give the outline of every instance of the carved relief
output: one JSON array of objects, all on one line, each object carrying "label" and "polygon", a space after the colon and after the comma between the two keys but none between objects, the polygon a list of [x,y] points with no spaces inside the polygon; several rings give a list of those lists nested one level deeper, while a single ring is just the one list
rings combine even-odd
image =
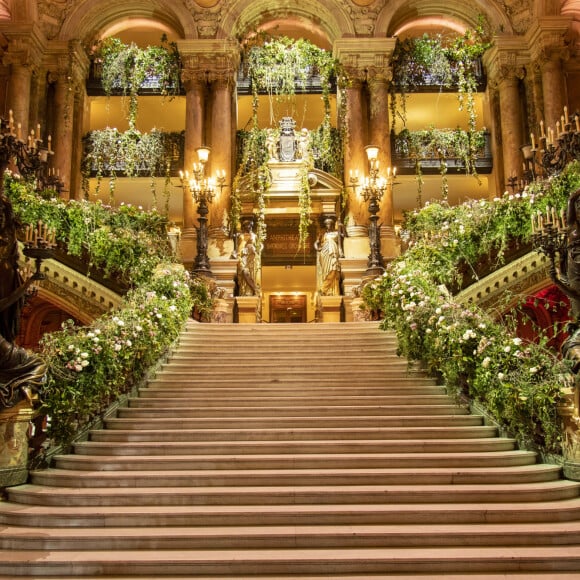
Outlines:
[{"label": "carved relief", "polygon": [[501,6],[511,22],[515,32],[522,34],[526,33],[534,21],[534,16],[530,0],[501,0],[497,3]]},{"label": "carved relief", "polygon": [[216,38],[223,16],[223,3],[220,3],[219,0],[186,0],[186,7],[191,11],[197,30],[199,38]]}]

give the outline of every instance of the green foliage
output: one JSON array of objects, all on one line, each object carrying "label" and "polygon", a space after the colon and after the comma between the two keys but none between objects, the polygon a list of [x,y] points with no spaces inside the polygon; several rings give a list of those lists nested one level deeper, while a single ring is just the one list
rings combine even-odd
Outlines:
[{"label": "green foliage", "polygon": [[463,393],[482,404],[498,423],[506,428],[525,445],[538,446],[549,452],[560,452],[563,434],[562,420],[557,411],[571,379],[568,365],[546,347],[547,338],[542,336],[537,343],[526,343],[515,335],[510,319],[497,320],[473,305],[459,304],[448,289],[458,283],[459,264],[469,264],[474,272],[478,260],[489,254],[497,254],[498,266],[505,248],[514,240],[522,242],[530,239],[532,214],[548,207],[563,209],[571,192],[580,187],[580,164],[572,163],[560,175],[532,185],[521,195],[506,195],[494,201],[472,201],[453,208],[443,204],[431,204],[408,215],[405,224],[410,247],[403,256],[390,264],[383,276],[365,286],[362,294],[368,308],[383,311],[383,327],[395,329],[399,343],[399,354],[413,360],[423,360],[433,372],[439,372],[451,394]]},{"label": "green foliage", "polygon": [[45,335],[41,342],[41,354],[48,364],[47,383],[43,390],[41,411],[49,418],[48,433],[53,444],[69,444],[79,429],[103,413],[109,405],[133,386],[160,357],[164,355],[177,338],[191,312],[192,302],[189,290],[189,276],[180,265],[165,265],[158,267],[144,285],[128,293],[119,309],[96,320],[89,326],[77,329],[70,321],[64,324],[61,331]]},{"label": "green foliage", "polygon": [[104,91],[109,96],[118,91],[129,97],[129,127],[134,128],[138,110],[138,94],[146,80],[154,80],[161,95],[174,95],[179,93],[181,63],[175,43],[168,43],[164,37],[160,46],[149,46],[143,49],[133,43],[126,45],[117,38],[106,38],[95,47],[93,57],[101,63],[101,80]]},{"label": "green foliage", "polygon": [[5,180],[5,191],[12,203],[16,214],[23,224],[36,224],[39,220],[55,230],[57,240],[63,244],[69,254],[87,259],[90,265],[102,270],[108,276],[128,285],[136,285],[149,278],[159,263],[173,260],[167,236],[167,218],[155,211],[146,212],[136,206],[122,205],[115,209],[98,202],[78,201],[73,200],[66,202],[59,199],[46,199],[36,194],[29,186],[14,178],[8,176]]}]

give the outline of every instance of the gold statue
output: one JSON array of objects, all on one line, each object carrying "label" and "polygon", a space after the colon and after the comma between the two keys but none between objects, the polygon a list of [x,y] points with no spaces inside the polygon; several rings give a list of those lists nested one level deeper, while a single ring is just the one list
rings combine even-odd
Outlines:
[{"label": "gold statue", "polygon": [[344,258],[341,232],[334,229],[334,219],[328,216],[324,221],[326,230],[322,232],[314,246],[317,253],[317,284],[318,292],[324,296],[336,296],[341,294],[340,284],[341,278],[341,271],[339,258]]}]

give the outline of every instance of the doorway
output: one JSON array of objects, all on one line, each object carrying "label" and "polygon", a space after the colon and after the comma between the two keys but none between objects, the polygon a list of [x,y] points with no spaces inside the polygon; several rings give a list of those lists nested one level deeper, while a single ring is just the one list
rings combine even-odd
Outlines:
[{"label": "doorway", "polygon": [[270,323],[303,323],[307,322],[307,299],[306,295],[294,294],[279,294],[270,296]]}]

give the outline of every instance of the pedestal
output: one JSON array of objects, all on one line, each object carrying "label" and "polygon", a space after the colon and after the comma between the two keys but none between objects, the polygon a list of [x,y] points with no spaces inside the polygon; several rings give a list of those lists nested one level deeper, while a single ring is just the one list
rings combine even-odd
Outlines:
[{"label": "pedestal", "polygon": [[233,299],[228,299],[218,298],[215,302],[214,309],[213,309],[211,322],[220,324],[229,323],[233,322]]},{"label": "pedestal", "polygon": [[258,322],[258,308],[261,299],[260,296],[239,296],[235,298],[238,308],[238,319],[239,323],[254,323]]},{"label": "pedestal", "polygon": [[28,477],[28,441],[29,431],[34,412],[27,401],[23,401],[13,407],[0,410],[0,488],[22,484],[26,482]]},{"label": "pedestal", "polygon": [[320,300],[322,308],[322,323],[341,322],[341,308],[343,301],[343,296],[321,296]]}]

